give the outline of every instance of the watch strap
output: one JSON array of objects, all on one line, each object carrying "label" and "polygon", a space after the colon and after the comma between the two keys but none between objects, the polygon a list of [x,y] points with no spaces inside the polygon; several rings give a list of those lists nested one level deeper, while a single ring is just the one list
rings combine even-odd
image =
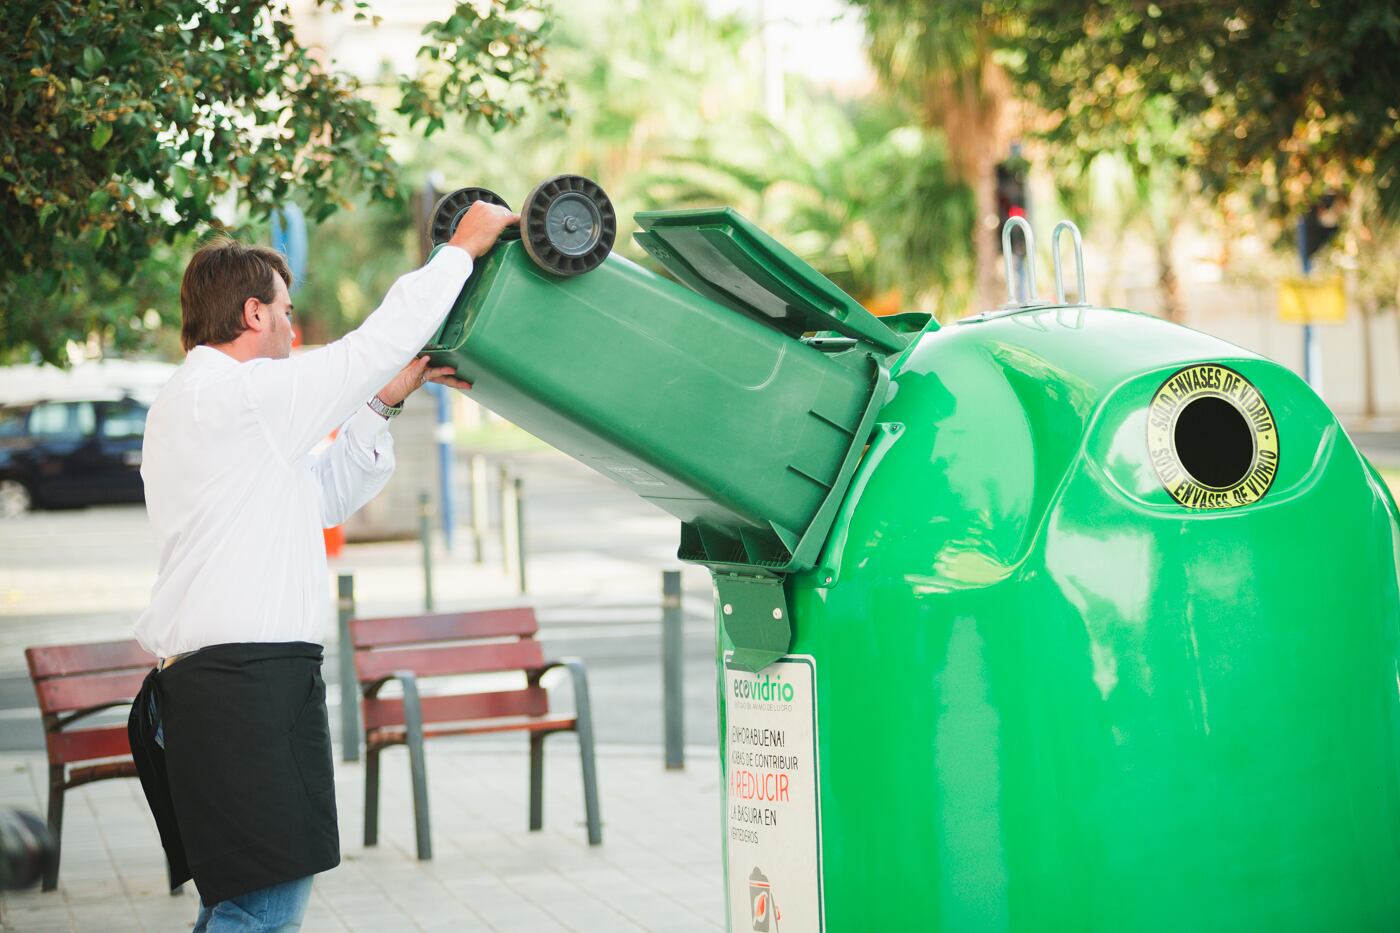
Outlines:
[{"label": "watch strap", "polygon": [[373,395],[367,404],[374,412],[387,420],[390,420],[399,415],[403,409],[403,403],[393,406],[386,405],[377,395]]}]

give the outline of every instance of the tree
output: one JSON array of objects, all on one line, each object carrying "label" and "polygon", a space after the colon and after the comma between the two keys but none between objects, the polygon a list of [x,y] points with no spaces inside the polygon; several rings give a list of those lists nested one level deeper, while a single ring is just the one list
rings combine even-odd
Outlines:
[{"label": "tree", "polygon": [[571,119],[568,128],[528,126],[492,141],[461,140],[469,150],[444,160],[477,172],[450,183],[495,185],[514,204],[542,176],[565,170],[592,176],[604,186],[619,212],[620,228],[616,249],[643,263],[655,264],[629,237],[634,210],[729,205],[763,227],[857,298],[868,301],[884,293],[893,307],[910,300],[952,309],[966,301],[970,274],[971,199],[967,188],[950,176],[949,150],[940,132],[923,128],[906,110],[878,96],[839,103],[797,81],[787,82],[791,102],[776,125],[764,113],[761,70],[752,52],[760,34],[751,17],[712,13],[703,0],[672,0],[662,5],[634,0],[576,0],[561,12],[551,43],[551,60],[569,75]]},{"label": "tree", "polygon": [[[0,355],[28,349],[57,362],[66,343],[100,331],[119,344],[129,335],[119,326],[128,311],[90,300],[104,282],[127,283],[157,245],[222,225],[220,217],[264,218],[278,204],[297,199],[313,220],[323,220],[361,191],[378,202],[398,199],[397,170],[373,104],[351,77],[328,70],[296,40],[289,0],[262,0],[234,5],[192,0],[20,0],[0,10],[0,209]],[[543,0],[461,0],[446,20],[427,25],[419,75],[400,78],[398,111],[427,134],[442,129],[449,117],[494,130],[515,124],[530,105],[561,114],[562,88],[544,68],[545,42],[551,20]],[[357,19],[369,16],[364,0],[350,0]],[[315,0],[338,11],[343,0]]]},{"label": "tree", "polygon": [[1081,132],[1071,144],[1062,141],[1048,147],[1047,163],[1054,171],[1060,196],[1073,205],[1073,212],[1087,236],[1095,220],[1107,220],[1113,228],[1105,239],[1120,245],[1126,233],[1135,228],[1145,233],[1154,250],[1158,269],[1158,286],[1162,315],[1169,320],[1182,322],[1185,309],[1174,254],[1178,234],[1192,205],[1192,186],[1187,164],[1189,137],[1184,127],[1177,122],[1169,101],[1153,97],[1132,118],[1106,122],[1094,130]]},{"label": "tree", "polygon": [[1190,135],[1184,161],[1211,194],[1264,184],[1277,211],[1296,216],[1328,189],[1373,184],[1383,210],[1400,214],[1400,115],[1394,91],[1400,80],[1400,4],[1393,0],[1374,2],[1321,2],[1317,0],[1232,0],[1228,3],[1094,0],[1086,4],[1066,4],[1050,0],[1003,0],[1003,12],[1015,10],[1017,27],[1003,35],[1010,71],[1022,92],[1052,116],[1051,141],[1087,149],[1109,127],[1134,125],[1147,109],[1161,106]]},{"label": "tree", "polygon": [[997,214],[994,167],[1004,156],[1011,85],[995,54],[1004,34],[1016,20],[1015,10],[989,0],[849,0],[863,11],[870,41],[870,56],[877,71],[892,88],[910,96],[927,126],[939,128],[950,142],[949,153],[954,175],[972,188],[975,211],[972,229],[949,234],[971,237],[974,247],[977,301],[987,308],[1000,304],[999,258],[995,226]]}]

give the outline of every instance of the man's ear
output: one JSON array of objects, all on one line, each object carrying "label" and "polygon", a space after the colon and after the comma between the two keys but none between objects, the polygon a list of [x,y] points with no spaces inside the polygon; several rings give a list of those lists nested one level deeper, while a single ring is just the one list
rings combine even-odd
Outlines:
[{"label": "man's ear", "polygon": [[258,299],[250,297],[245,300],[243,307],[243,316],[245,327],[256,332],[261,332],[267,328],[269,322],[268,315],[260,311],[260,303]]}]

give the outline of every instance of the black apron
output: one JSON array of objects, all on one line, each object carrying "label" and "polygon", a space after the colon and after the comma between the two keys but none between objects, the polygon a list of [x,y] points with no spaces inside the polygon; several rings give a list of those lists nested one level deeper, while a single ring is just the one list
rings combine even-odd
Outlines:
[{"label": "black apron", "polygon": [[[331,746],[321,667],[323,647],[303,642],[283,643],[236,643],[206,647],[148,675],[131,711],[128,726],[133,757],[167,856],[172,889],[192,878],[205,906],[336,867],[340,859]],[[156,740],[157,716],[163,733],[164,749]]]}]

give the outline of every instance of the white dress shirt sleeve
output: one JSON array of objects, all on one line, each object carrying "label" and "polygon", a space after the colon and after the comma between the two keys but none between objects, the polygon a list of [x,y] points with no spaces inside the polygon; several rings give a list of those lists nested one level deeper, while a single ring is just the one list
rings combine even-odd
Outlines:
[{"label": "white dress shirt sleeve", "polygon": [[291,464],[310,452],[332,429],[341,424],[409,362],[438,329],[473,269],[472,256],[457,247],[445,246],[422,268],[399,278],[376,310],[357,329],[331,344],[285,360],[258,359],[243,367],[249,397],[260,414],[274,444]]},{"label": "white dress shirt sleeve", "polygon": [[381,492],[395,467],[393,440],[388,428],[388,421],[364,405],[347,422],[331,445],[314,457],[313,466],[321,491],[323,527],[342,524],[352,514]]}]

